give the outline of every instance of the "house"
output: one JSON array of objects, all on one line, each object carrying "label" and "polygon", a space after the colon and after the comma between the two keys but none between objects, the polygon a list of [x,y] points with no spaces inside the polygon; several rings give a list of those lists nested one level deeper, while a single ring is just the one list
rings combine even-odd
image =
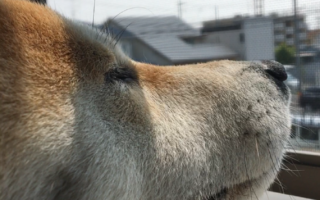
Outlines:
[{"label": "house", "polygon": [[169,16],[167,17],[138,17],[114,18],[107,20],[101,27],[102,29],[120,38],[122,48],[126,54],[134,60],[144,62],[161,65],[176,65],[190,63],[195,63],[221,59],[238,59],[238,54],[226,46],[221,44],[199,43],[194,44],[189,42],[188,38],[196,37],[201,35],[200,31],[192,27],[180,19],[174,16]]},{"label": "house", "polygon": [[248,60],[275,59],[274,54],[274,36],[273,19],[269,17],[247,17],[237,16],[232,18],[217,20],[208,21],[204,22],[201,30],[203,35],[207,38],[205,40],[212,43],[225,45],[237,52],[242,60]]},{"label": "house", "polygon": [[[289,46],[294,46],[295,36],[295,23],[295,19],[293,15],[287,16],[279,16],[276,14],[269,16],[254,16],[250,17],[246,16],[237,16],[225,19],[207,21],[203,23],[202,33],[209,35],[210,41],[221,42],[219,43],[225,44],[231,48],[236,50],[241,55],[241,59],[249,60],[256,59],[274,59],[274,48],[282,43],[284,43]],[[300,48],[304,48],[307,44],[307,27],[304,15],[297,15],[298,27],[298,36]]]},{"label": "house", "polygon": [[[294,45],[295,35],[295,19],[294,15],[283,16],[273,15],[274,25],[275,43],[276,47],[282,43],[284,43],[289,46],[293,47],[295,44]],[[307,44],[307,26],[305,20],[305,16],[303,15],[298,15],[297,18],[297,30],[299,43],[300,47],[298,48],[304,48]]]}]

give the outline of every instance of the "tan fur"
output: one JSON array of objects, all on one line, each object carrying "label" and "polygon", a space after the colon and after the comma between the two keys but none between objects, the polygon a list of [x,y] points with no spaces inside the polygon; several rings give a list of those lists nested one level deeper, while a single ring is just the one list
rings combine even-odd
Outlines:
[{"label": "tan fur", "polygon": [[[223,189],[227,189],[226,194],[215,199],[254,199],[269,187],[280,168],[284,148],[290,131],[289,104],[289,95],[282,93],[264,72],[267,66],[251,62],[222,61],[175,67],[162,67],[132,61],[121,52],[110,37],[61,17],[47,7],[20,0],[0,0],[0,196],[0,200],[61,200],[72,199],[85,200],[130,199],[134,200],[165,199],[205,199],[218,193]],[[122,77],[129,76],[127,80]]]}]

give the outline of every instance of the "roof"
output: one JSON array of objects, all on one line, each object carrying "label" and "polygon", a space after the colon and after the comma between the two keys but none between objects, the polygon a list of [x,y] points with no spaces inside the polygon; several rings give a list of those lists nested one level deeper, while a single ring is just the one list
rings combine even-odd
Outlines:
[{"label": "roof", "polygon": [[173,34],[182,36],[195,36],[200,34],[200,32],[196,29],[195,29],[183,21],[179,18],[174,16],[169,16],[165,17],[134,17],[116,18],[111,20],[113,21],[130,32],[136,35],[144,35],[165,34]]},{"label": "roof", "polygon": [[235,52],[228,48],[222,45],[212,45],[214,44],[206,45],[192,45],[185,42],[177,37],[173,36],[163,35],[154,36],[150,35],[151,36],[144,36],[143,39],[148,45],[152,47],[158,51],[163,55],[172,61],[176,63],[182,63],[189,60],[192,61],[198,61],[196,60],[202,61],[214,59],[220,59],[234,57],[238,55]]},{"label": "roof", "polygon": [[[279,21],[290,20],[294,20],[294,14],[289,14],[291,15],[276,16],[273,17],[275,21]],[[297,18],[301,20],[302,19],[304,20],[305,19],[305,15],[301,14],[299,14],[298,13]]]},{"label": "roof", "polygon": [[[268,16],[249,16],[243,15],[245,16],[237,15],[233,17],[215,20],[204,21],[203,24],[202,32],[212,32],[217,31],[234,30],[241,29],[241,24],[242,26],[243,21],[247,20],[264,19],[268,18],[272,19],[277,22],[289,20],[294,20],[294,15],[287,15],[279,16],[275,14]],[[305,15],[297,15],[298,19],[305,19]]]},{"label": "roof", "polygon": [[205,33],[222,31],[239,30],[243,28],[243,24],[247,22],[248,22],[252,23],[253,21],[268,20],[272,21],[271,20],[273,19],[267,16],[242,16],[238,15],[232,18],[229,18],[214,20],[205,21],[203,22],[202,33]]},{"label": "roof", "polygon": [[147,45],[174,63],[182,63],[211,60],[215,59],[232,58],[236,57],[237,53],[222,45],[208,44],[189,44],[181,38],[200,36],[200,31],[192,27],[180,19],[174,16],[170,16],[168,17],[136,17],[111,19],[107,23],[113,22],[127,31],[133,34],[138,39],[142,41]]},{"label": "roof", "polygon": [[109,34],[110,34],[115,37],[119,37],[123,38],[130,37],[128,38],[132,37],[135,37],[135,35],[129,31],[124,29],[124,28],[117,26],[116,26],[113,24],[102,24],[104,25],[100,25],[99,28],[105,31]]},{"label": "roof", "polygon": [[203,27],[212,26],[237,26],[242,24],[243,20],[247,18],[248,17],[242,17],[238,16],[238,17],[229,18],[214,20],[204,21],[203,23]]}]

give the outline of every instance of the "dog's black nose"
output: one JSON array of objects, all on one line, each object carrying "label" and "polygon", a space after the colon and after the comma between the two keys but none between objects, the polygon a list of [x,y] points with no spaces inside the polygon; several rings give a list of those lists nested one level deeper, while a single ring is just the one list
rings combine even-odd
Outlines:
[{"label": "dog's black nose", "polygon": [[283,65],[282,64],[275,61],[269,60],[265,60],[260,62],[266,66],[265,71],[270,75],[276,79],[283,82],[284,81],[287,79],[287,74]]}]

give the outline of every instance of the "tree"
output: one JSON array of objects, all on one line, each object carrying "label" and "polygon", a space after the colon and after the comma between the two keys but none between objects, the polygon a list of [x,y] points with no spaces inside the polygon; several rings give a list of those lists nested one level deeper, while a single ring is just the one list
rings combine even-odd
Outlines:
[{"label": "tree", "polygon": [[295,55],[295,49],[292,47],[287,46],[285,43],[283,43],[277,47],[275,51],[275,53],[276,61],[277,61],[283,64],[290,64],[294,63]]}]

